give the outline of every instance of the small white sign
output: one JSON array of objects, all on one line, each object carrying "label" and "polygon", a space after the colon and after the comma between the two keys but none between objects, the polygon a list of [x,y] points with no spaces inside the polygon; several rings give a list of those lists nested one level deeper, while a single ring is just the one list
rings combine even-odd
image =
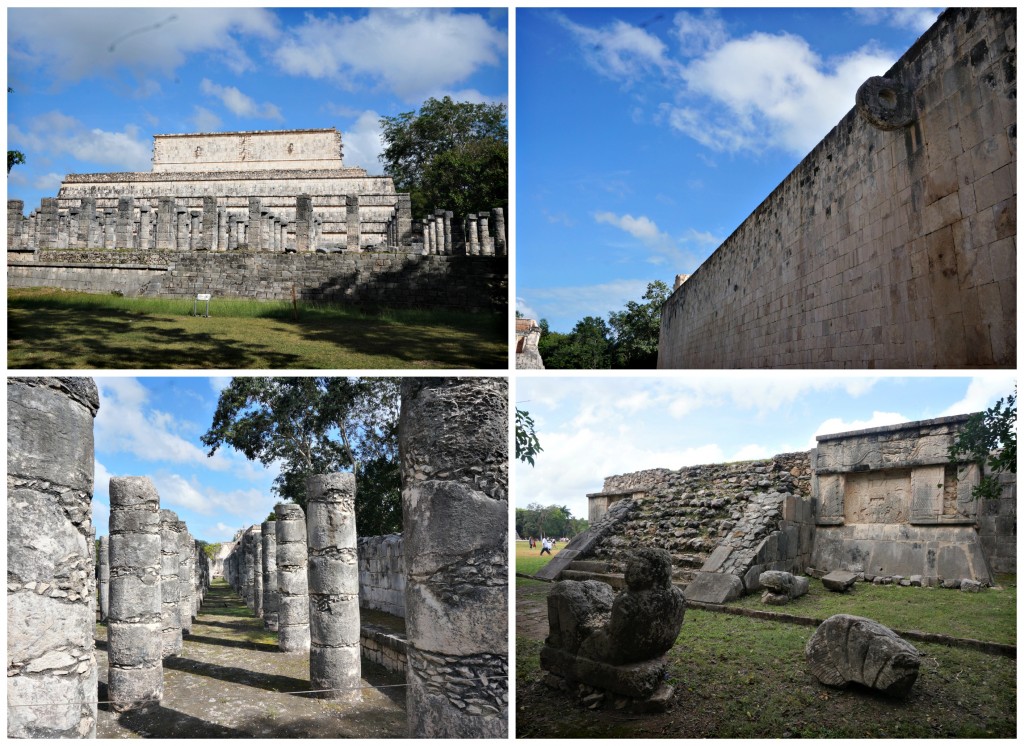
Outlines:
[{"label": "small white sign", "polygon": [[212,294],[205,293],[197,294],[196,299],[200,301],[210,301],[212,297]]}]

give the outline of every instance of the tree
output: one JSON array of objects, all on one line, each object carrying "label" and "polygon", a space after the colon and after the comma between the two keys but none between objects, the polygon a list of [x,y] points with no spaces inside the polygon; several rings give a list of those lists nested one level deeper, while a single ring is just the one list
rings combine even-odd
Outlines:
[{"label": "tree", "polygon": [[516,407],[516,458],[523,462],[528,462],[532,467],[534,464],[534,456],[543,450],[535,433],[534,422],[527,412]]},{"label": "tree", "polygon": [[397,379],[310,377],[266,378],[238,377],[222,391],[210,429],[200,438],[212,456],[221,445],[230,445],[250,459],[268,465],[279,461],[281,470],[272,487],[276,494],[305,508],[307,500],[305,485],[309,476],[351,468],[355,474],[357,487],[356,506],[357,531],[362,537],[401,531],[401,504],[397,438],[399,393]]},{"label": "tree", "polygon": [[525,509],[517,508],[515,514],[515,528],[518,536],[534,536],[573,537],[582,531],[587,529],[589,525],[587,521],[583,519],[573,518],[570,509],[566,506],[559,506],[555,505],[543,506],[538,503],[531,503]]},{"label": "tree", "polygon": [[[25,163],[25,155],[21,151],[15,150],[7,150],[8,158],[8,174],[9,174],[14,165],[20,165]],[[8,86],[8,93],[12,93],[13,89]]]},{"label": "tree", "polygon": [[1000,399],[989,409],[976,413],[969,418],[948,450],[948,458],[955,463],[964,461],[987,464],[989,474],[983,476],[979,484],[971,491],[974,498],[994,499],[1000,497],[1001,489],[997,475],[1005,471],[1016,474],[1016,388],[1014,393]]},{"label": "tree", "polygon": [[615,338],[614,345],[614,368],[653,368],[657,366],[658,347],[662,307],[671,293],[668,287],[662,280],[649,283],[643,298],[647,303],[627,302],[625,310],[609,314],[609,323],[614,331]]},{"label": "tree", "polygon": [[541,352],[546,368],[563,369],[603,369],[612,367],[613,355],[613,343],[610,326],[600,317],[588,316],[578,322],[570,333],[560,340],[556,338],[549,341],[547,357]]},{"label": "tree", "polygon": [[508,131],[506,107],[502,104],[478,104],[454,101],[447,96],[440,100],[430,97],[417,112],[407,112],[380,120],[385,148],[381,156],[387,174],[393,178],[398,191],[410,193],[414,217],[419,217],[436,208],[454,211],[457,216],[508,206]]}]

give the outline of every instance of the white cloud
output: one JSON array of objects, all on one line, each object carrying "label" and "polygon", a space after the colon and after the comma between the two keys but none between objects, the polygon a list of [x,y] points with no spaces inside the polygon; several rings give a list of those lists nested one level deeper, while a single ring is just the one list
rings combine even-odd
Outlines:
[{"label": "white cloud", "polygon": [[946,408],[939,416],[946,416],[962,414],[969,414],[984,410],[993,405],[997,399],[1004,398],[1015,390],[1016,380],[1014,374],[988,374],[972,378],[962,399]]},{"label": "white cloud", "polygon": [[[148,70],[170,76],[192,54],[205,52],[237,72],[252,69],[253,65],[239,42],[244,38],[274,38],[277,34],[277,19],[271,11],[257,8],[187,8],[174,10],[146,8],[13,8],[8,11],[8,50],[11,63],[44,69],[56,84],[74,82],[95,76],[110,75],[119,69],[128,69],[141,78]],[[143,81],[141,93],[153,92],[152,85]]]},{"label": "white cloud", "polygon": [[922,33],[928,29],[936,21],[941,9],[935,8],[856,8],[851,10],[857,20],[868,25],[887,25]]},{"label": "white cloud", "polygon": [[330,80],[344,88],[353,89],[361,80],[373,85],[383,85],[405,101],[415,103],[459,84],[483,67],[499,65],[507,51],[507,34],[489,25],[483,15],[428,8],[402,9],[374,8],[361,18],[340,17],[330,14],[324,17],[307,16],[303,24],[289,30],[286,37],[272,56],[281,69],[290,74]]},{"label": "white cloud", "polygon": [[674,27],[673,31],[679,44],[679,51],[683,56],[688,57],[698,56],[710,50],[721,46],[727,39],[727,31],[724,22],[714,9],[705,9],[700,13],[682,11],[676,14],[673,20]]},{"label": "white cloud", "polygon": [[206,516],[230,514],[239,516],[248,521],[260,520],[268,514],[276,499],[262,491],[254,488],[223,491],[201,485],[195,477],[187,478],[179,474],[160,471],[151,477],[160,495],[161,507],[187,510]]},{"label": "white cloud", "polygon": [[51,191],[56,191],[61,186],[63,179],[63,175],[55,172],[52,172],[38,176],[33,180],[32,185],[37,189]]},{"label": "white cloud", "polygon": [[380,124],[380,115],[375,111],[369,110],[360,114],[352,128],[342,132],[342,139],[344,150],[343,156],[345,165],[362,167],[373,173],[379,173],[383,167],[379,159],[383,146]]},{"label": "white cloud", "polygon": [[516,297],[516,310],[522,314],[524,318],[537,319],[536,312],[522,297]]},{"label": "white cloud", "polygon": [[869,419],[846,421],[841,418],[830,418],[821,423],[815,431],[807,447],[812,448],[816,447],[817,443],[815,438],[820,435],[832,434],[865,429],[900,424],[911,421],[909,418],[899,413],[874,411]]},{"label": "white cloud", "polygon": [[[627,301],[640,299],[646,291],[649,280],[616,280],[611,282],[588,286],[537,288],[520,288],[522,295],[520,300],[532,306],[539,315],[532,318],[542,318],[567,317],[578,320],[586,316],[597,316],[603,318],[611,311],[623,307]],[[568,332],[572,329],[553,329],[557,331]]]},{"label": "white cloud", "polygon": [[222,123],[221,119],[214,113],[204,107],[196,105],[194,108],[194,112],[192,120],[197,132],[214,132],[219,131]]},{"label": "white cloud", "polygon": [[636,82],[644,76],[652,73],[675,74],[678,65],[669,58],[665,44],[656,36],[639,27],[617,20],[599,29],[590,28],[573,22],[561,14],[556,14],[556,18],[575,38],[585,61],[601,75],[626,84]]},{"label": "white cloud", "polygon": [[209,96],[219,99],[224,107],[237,116],[279,120],[283,120],[281,113],[276,105],[266,102],[262,104],[257,104],[254,99],[243,93],[238,88],[231,86],[223,86],[204,78],[200,84],[200,91]]},{"label": "white cloud", "polygon": [[[673,239],[668,233],[661,231],[653,220],[643,215],[635,216],[628,214],[618,215],[611,212],[598,212],[593,215],[596,222],[616,227],[632,236],[657,255],[649,257],[649,261],[660,263],[667,259],[679,270],[695,269],[699,262],[694,254],[681,248],[680,243]],[[687,236],[701,236],[708,235],[689,229]]]},{"label": "white cloud", "polygon": [[233,378],[229,376],[212,376],[208,379],[212,390],[219,396],[220,392],[229,386]]},{"label": "white cloud", "polygon": [[139,127],[128,123],[121,132],[110,132],[96,128],[90,129],[80,121],[56,110],[31,118],[24,127],[14,123],[9,124],[8,135],[10,143],[43,159],[50,158],[60,155],[69,155],[80,161],[129,170],[148,170],[151,162],[151,145],[148,139],[140,139]]},{"label": "white cloud", "polygon": [[770,449],[764,446],[756,444],[749,444],[740,448],[731,456],[727,459],[729,462],[759,460],[769,458],[777,454],[779,451],[774,452]]}]

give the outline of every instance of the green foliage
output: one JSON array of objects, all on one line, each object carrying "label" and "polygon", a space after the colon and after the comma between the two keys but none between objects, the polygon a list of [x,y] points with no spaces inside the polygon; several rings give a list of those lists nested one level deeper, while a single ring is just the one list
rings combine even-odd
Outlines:
[{"label": "green foliage", "polygon": [[516,408],[516,459],[534,465],[534,457],[543,450],[535,433],[533,421],[527,411]]},{"label": "green foliage", "polygon": [[230,445],[250,459],[266,465],[280,462],[281,470],[272,488],[277,494],[306,508],[306,480],[313,475],[352,469],[356,476],[357,489],[356,504],[357,532],[364,537],[401,531],[401,507],[397,437],[399,396],[397,378],[288,377],[281,378],[237,377],[222,391],[210,429],[200,438],[212,456],[221,445]]},{"label": "green foliage", "polygon": [[525,508],[517,508],[515,526],[518,535],[525,538],[531,536],[538,538],[543,536],[572,538],[588,528],[589,524],[587,520],[573,517],[568,507],[555,505],[543,506],[537,503],[531,503]]},{"label": "green foliage", "polygon": [[7,150],[8,158],[8,172],[9,174],[14,165],[21,165],[26,162],[25,155],[21,151],[15,150]]},{"label": "green foliage", "polygon": [[478,104],[454,101],[447,96],[440,100],[430,97],[417,112],[407,112],[380,120],[385,148],[381,156],[387,174],[393,177],[398,192],[410,192],[414,217],[419,217],[436,208],[454,211],[456,216],[508,205],[508,131],[506,107],[502,104]]},{"label": "green foliage", "polygon": [[210,560],[214,560],[221,549],[222,543],[209,543],[203,540],[197,540],[206,557]]},{"label": "green foliage", "polygon": [[661,310],[670,293],[668,286],[659,280],[649,284],[643,297],[644,302],[629,301],[623,310],[609,313],[608,323],[598,317],[588,316],[578,322],[569,334],[548,331],[548,322],[543,319],[539,322],[542,333],[538,347],[546,369],[597,369],[602,368],[631,369],[656,367],[658,350]]},{"label": "green foliage", "polygon": [[972,490],[972,496],[976,499],[994,499],[1002,495],[997,475],[1005,471],[1016,474],[1016,388],[1014,393],[1000,399],[991,408],[973,415],[965,424],[948,451],[949,459],[954,462],[973,462],[987,465],[989,473],[983,476],[979,485]]}]

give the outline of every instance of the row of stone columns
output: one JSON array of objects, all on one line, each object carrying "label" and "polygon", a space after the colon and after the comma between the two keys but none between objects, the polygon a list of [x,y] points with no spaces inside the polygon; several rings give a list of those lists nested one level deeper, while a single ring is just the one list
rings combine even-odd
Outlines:
[{"label": "row of stone columns", "polygon": [[506,256],[507,252],[504,212],[503,208],[495,208],[490,211],[467,215],[462,221],[456,222],[451,211],[436,210],[421,221],[417,222],[416,231],[422,238],[423,254],[440,255],[463,254],[473,256]]}]

